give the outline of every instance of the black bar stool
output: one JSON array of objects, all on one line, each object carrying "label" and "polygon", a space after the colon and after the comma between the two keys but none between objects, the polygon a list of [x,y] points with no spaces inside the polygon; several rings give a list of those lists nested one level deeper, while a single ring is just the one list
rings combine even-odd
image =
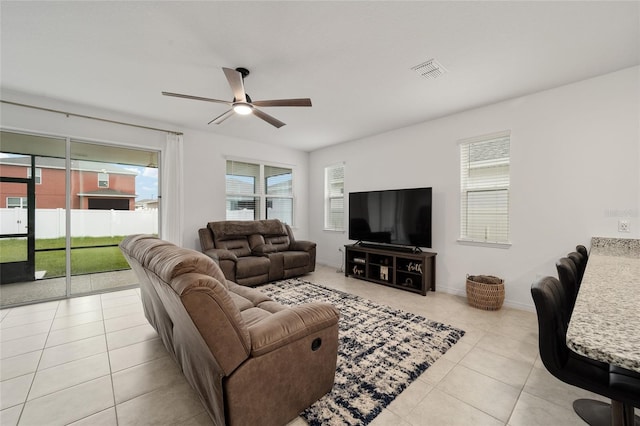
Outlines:
[{"label": "black bar stool", "polygon": [[555,277],[545,277],[532,284],[531,291],[537,313],[539,329],[539,349],[542,362],[550,373],[563,382],[597,393],[613,400],[611,405],[599,401],[579,399],[573,403],[574,411],[591,426],[613,425],[633,426],[633,406],[640,402],[640,380],[636,380],[635,376],[622,374],[626,370],[620,371],[606,363],[582,356],[570,350],[566,345],[567,325],[563,313],[570,309],[566,306],[568,298],[562,284]]}]

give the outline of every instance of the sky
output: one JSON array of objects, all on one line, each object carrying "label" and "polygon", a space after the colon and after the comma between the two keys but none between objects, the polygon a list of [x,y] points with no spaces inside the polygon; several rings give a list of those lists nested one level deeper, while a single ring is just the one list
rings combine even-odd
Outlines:
[{"label": "sky", "polygon": [[126,169],[137,173],[136,180],[136,200],[147,199],[156,199],[158,195],[158,189],[159,185],[158,180],[158,168],[152,168],[132,166],[127,166]]}]

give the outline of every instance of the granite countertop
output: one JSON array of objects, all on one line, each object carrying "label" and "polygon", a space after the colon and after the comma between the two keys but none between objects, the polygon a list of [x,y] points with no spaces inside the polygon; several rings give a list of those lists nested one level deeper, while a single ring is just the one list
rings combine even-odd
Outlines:
[{"label": "granite countertop", "polygon": [[640,240],[632,239],[598,238],[594,236],[587,265],[567,333],[567,346],[579,354],[614,365],[640,372]]}]

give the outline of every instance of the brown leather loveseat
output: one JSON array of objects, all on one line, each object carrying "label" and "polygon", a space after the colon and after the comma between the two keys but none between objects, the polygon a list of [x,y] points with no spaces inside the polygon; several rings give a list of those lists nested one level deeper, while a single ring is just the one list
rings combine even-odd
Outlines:
[{"label": "brown leather loveseat", "polygon": [[199,396],[215,425],[284,425],[332,388],[336,367],[338,338],[338,312],[331,304],[317,302],[286,307],[274,301],[258,290],[227,281],[218,266],[212,259],[197,251],[181,248],[150,235],[131,235],[121,242],[120,249],[138,277],[145,316],[158,333],[168,351],[181,368],[185,377]]},{"label": "brown leather loveseat", "polygon": [[253,286],[276,280],[289,278],[315,271],[316,244],[309,241],[296,241],[290,227],[277,219],[251,221],[227,221],[209,222],[206,228],[199,229],[199,236],[202,252],[214,259],[220,266],[226,278],[239,284],[249,286]]}]

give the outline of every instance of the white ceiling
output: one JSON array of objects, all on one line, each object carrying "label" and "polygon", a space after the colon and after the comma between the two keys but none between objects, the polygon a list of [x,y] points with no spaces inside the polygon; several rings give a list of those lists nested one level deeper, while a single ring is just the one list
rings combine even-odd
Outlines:
[{"label": "white ceiling", "polygon": [[[541,2],[314,1],[152,2],[115,2],[1,1],[1,63],[0,88],[6,101],[19,92],[112,110],[183,127],[309,151],[328,145],[351,140],[619,70],[640,64],[640,1]],[[313,108],[264,108],[266,112],[288,124],[278,130],[255,117],[232,117],[220,125],[205,124],[226,109],[224,105],[161,96],[161,90],[228,100],[233,98],[221,68],[241,66],[251,69],[244,86],[254,100],[311,97]],[[435,57],[449,72],[433,81],[421,77],[409,68]]]}]

